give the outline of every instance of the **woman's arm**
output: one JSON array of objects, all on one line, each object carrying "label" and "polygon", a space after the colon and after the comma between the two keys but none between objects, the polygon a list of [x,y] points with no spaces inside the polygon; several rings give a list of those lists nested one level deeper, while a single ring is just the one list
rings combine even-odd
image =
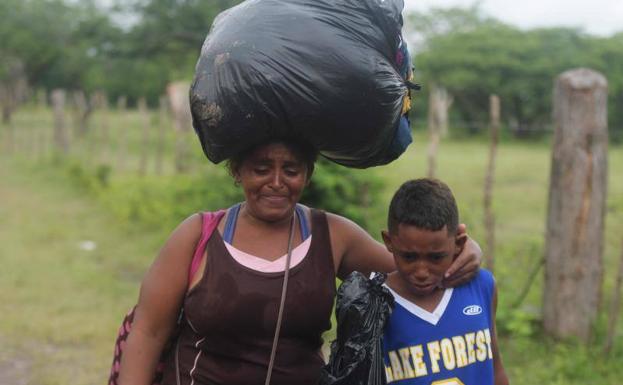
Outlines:
[{"label": "woman's arm", "polygon": [[[367,275],[371,272],[390,272],[395,270],[394,256],[386,249],[384,245],[372,238],[368,233],[355,223],[345,218],[335,214],[327,213],[335,268],[337,276],[342,279],[353,271],[359,271]],[[446,281],[446,286],[456,286],[473,279],[479,268],[482,252],[476,242],[469,238],[463,250],[448,270]],[[459,225],[459,231],[465,233],[465,225]]]},{"label": "woman's arm", "polygon": [[180,224],[171,235],[159,253],[143,280],[131,332],[128,337],[122,358],[119,379],[119,385],[150,385],[161,353],[176,324],[188,284],[188,271],[195,248],[200,236],[202,223],[200,215],[193,215]]},{"label": "woman's arm", "polygon": [[496,323],[497,301],[497,288],[498,287],[494,286],[494,290],[492,304],[492,320],[491,331],[492,349],[494,365],[494,385],[508,385],[509,381],[502,363],[501,357],[498,346],[497,339],[497,333],[495,323]]},{"label": "woman's arm", "polygon": [[353,271],[358,271],[368,276],[372,272],[384,272],[388,273],[395,270],[395,263],[392,254],[388,252],[384,245],[372,238],[368,233],[355,223],[345,218],[335,214],[327,213],[332,249],[337,276],[342,280]]}]

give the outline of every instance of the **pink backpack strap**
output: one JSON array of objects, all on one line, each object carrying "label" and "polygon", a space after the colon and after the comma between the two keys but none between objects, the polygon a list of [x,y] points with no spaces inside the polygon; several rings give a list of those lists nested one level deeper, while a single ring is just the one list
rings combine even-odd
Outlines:
[{"label": "pink backpack strap", "polygon": [[189,271],[188,282],[190,286],[192,278],[195,274],[200,266],[201,260],[205,250],[206,245],[212,233],[225,213],[225,210],[220,210],[215,212],[202,212],[202,231],[200,239],[195,250]]}]

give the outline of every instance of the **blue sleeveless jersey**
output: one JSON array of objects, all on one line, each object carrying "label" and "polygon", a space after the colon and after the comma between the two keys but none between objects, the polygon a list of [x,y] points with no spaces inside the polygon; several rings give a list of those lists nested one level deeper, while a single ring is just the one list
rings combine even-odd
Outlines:
[{"label": "blue sleeveless jersey", "polygon": [[488,271],[481,269],[477,277],[465,285],[452,289],[446,289],[440,303],[432,314],[392,292],[397,302],[385,329],[383,340],[383,352],[388,384],[394,383],[404,385],[494,385],[493,359],[491,343],[492,323],[491,310],[494,287],[493,275]]}]

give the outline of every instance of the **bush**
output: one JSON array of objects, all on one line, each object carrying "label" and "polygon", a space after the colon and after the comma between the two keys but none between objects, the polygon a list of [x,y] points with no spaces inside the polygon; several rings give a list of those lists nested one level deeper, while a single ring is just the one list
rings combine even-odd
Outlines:
[{"label": "bush", "polygon": [[[114,176],[112,169],[106,165],[100,165],[91,170],[76,162],[68,161],[65,165],[69,179],[79,188],[94,196],[108,207],[118,218],[129,223],[141,223],[153,228],[160,227],[170,230],[185,218],[195,212],[225,208],[244,199],[242,190],[234,185],[232,179],[222,167],[211,167],[205,173],[191,175],[149,176],[137,177],[133,175]],[[365,228],[370,228],[372,222],[368,212],[374,202],[378,200],[382,190],[382,182],[376,177],[320,159],[316,165],[316,169],[309,186],[305,189],[301,202],[307,205],[344,216]]]},{"label": "bush", "polygon": [[104,202],[117,216],[126,221],[140,223],[151,227],[171,230],[185,218],[192,214],[206,210],[211,211],[228,207],[235,202],[242,199],[241,191],[233,185],[231,178],[223,173],[208,173],[196,175],[177,175],[168,177],[128,178],[118,181],[111,186],[102,197]]},{"label": "bush", "polygon": [[336,164],[322,158],[316,164],[316,169],[309,185],[304,192],[301,201],[306,205],[341,215],[355,222],[365,228],[370,228],[372,223],[367,211],[372,206],[373,202],[377,202],[382,190],[382,183],[380,179]]}]

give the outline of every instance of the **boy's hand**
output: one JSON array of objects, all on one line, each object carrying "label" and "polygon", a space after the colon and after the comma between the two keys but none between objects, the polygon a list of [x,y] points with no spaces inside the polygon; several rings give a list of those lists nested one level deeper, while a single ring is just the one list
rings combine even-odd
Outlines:
[{"label": "boy's hand", "polygon": [[[444,287],[455,287],[465,283],[474,278],[478,271],[482,260],[482,251],[477,242],[470,238],[469,237],[462,251],[446,272],[442,283]],[[466,224],[460,224],[458,230],[459,234],[466,234]]]}]

